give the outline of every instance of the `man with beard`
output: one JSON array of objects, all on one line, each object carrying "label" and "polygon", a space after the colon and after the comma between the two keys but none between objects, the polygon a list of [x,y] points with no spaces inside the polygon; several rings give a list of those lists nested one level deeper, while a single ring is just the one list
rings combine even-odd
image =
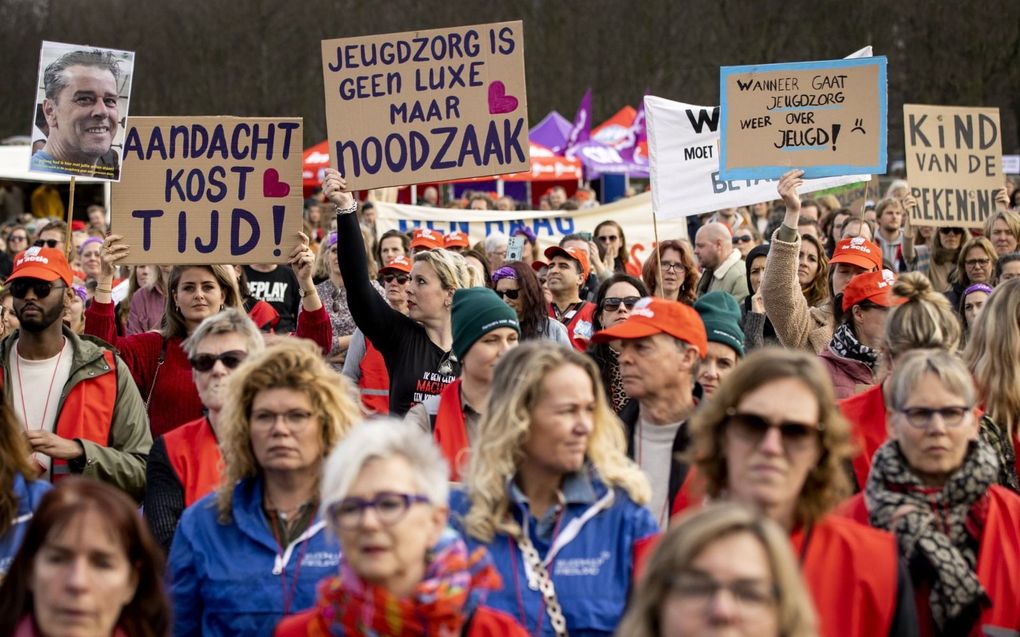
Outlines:
[{"label": "man with beard", "polygon": [[581,299],[580,292],[582,286],[588,277],[590,268],[587,253],[585,248],[552,246],[543,252],[549,263],[546,284],[553,298],[549,308],[549,316],[558,320],[566,326],[569,338],[574,347],[580,351],[584,352],[592,335],[592,321],[595,308],[594,304]]},{"label": "man with beard", "polygon": [[116,152],[110,150],[119,125],[118,82],[121,72],[116,59],[111,53],[97,50],[79,50],[64,54],[45,69],[43,79],[45,94],[42,108],[48,130],[45,146],[31,157],[31,170],[97,177],[115,180],[120,178]]},{"label": "man with beard", "polygon": [[147,413],[142,400],[125,363],[100,341],[78,336],[63,325],[62,316],[72,294],[72,275],[65,257],[59,250],[33,246],[16,256],[13,270],[7,281],[21,328],[0,343],[5,398],[23,424],[41,474],[55,481],[72,472],[111,483],[139,500],[145,485],[145,462],[151,443]]}]

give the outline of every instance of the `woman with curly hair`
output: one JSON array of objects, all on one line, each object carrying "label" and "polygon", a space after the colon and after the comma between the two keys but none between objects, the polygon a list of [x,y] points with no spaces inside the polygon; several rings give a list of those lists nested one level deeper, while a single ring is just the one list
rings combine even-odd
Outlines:
[{"label": "woman with curly hair", "polygon": [[834,637],[912,634],[917,625],[910,582],[901,571],[895,539],[889,534],[869,529],[829,513],[850,491],[845,468],[852,451],[849,426],[836,409],[832,387],[816,356],[804,352],[766,348],[752,353],[728,377],[692,419],[692,456],[709,498],[724,498],[751,506],[780,525],[788,533],[820,619],[820,634]]},{"label": "woman with curly hair", "polygon": [[285,338],[246,360],[229,378],[219,437],[225,465],[220,487],[185,510],[171,545],[167,576],[174,607],[174,635],[268,635],[282,617],[309,607],[314,603],[316,582],[335,571],[340,556],[334,540],[328,537],[318,511],[318,485],[325,457],[361,416],[348,384],[331,371],[314,345],[303,340]]},{"label": "woman with curly hair", "polygon": [[[692,305],[696,299],[700,275],[690,248],[683,242],[676,240],[669,240],[659,243],[655,252],[647,258],[641,272],[641,278],[651,295]],[[662,285],[660,290],[659,283],[659,270],[660,266]]]},{"label": "woman with curly hair", "polygon": [[588,357],[567,347],[532,342],[504,354],[494,373],[493,385],[502,390],[493,394],[479,428],[487,434],[473,445],[466,479],[467,491],[452,494],[451,508],[470,547],[487,546],[506,585],[489,597],[488,604],[513,616],[533,635],[612,635],[625,609],[637,558],[658,535],[658,526],[645,506],[651,489],[640,469],[626,457],[623,433],[604,396],[596,366]]}]

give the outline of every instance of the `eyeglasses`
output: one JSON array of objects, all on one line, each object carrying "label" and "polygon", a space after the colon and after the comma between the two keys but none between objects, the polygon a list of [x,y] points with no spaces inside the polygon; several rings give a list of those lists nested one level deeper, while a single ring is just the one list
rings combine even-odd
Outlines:
[{"label": "eyeglasses", "polygon": [[750,243],[753,239],[753,235],[739,235],[732,238],[732,244],[737,245],[743,243]]},{"label": "eyeglasses", "polygon": [[676,272],[680,272],[684,271],[684,267],[682,263],[678,262],[672,262],[662,261],[661,264],[661,268],[663,272],[673,271]]},{"label": "eyeglasses", "polygon": [[965,231],[961,228],[948,227],[940,227],[938,231],[942,234],[948,234],[963,235]]},{"label": "eyeglasses", "polygon": [[673,593],[700,603],[706,603],[716,597],[721,590],[726,590],[738,604],[747,607],[759,607],[772,605],[778,598],[778,587],[774,584],[770,584],[764,581],[751,579],[739,579],[728,583],[720,582],[705,574],[696,572],[682,572],[671,578],[670,589]]},{"label": "eyeglasses", "polygon": [[785,421],[778,423],[773,423],[759,415],[739,412],[732,408],[726,411],[728,418],[727,423],[735,434],[756,446],[759,445],[769,430],[775,428],[779,430],[784,445],[787,449],[802,446],[813,437],[817,436],[822,427],[811,424],[801,423],[793,421]]},{"label": "eyeglasses", "polygon": [[989,266],[991,262],[991,260],[987,258],[981,259],[972,259],[964,261],[965,267],[973,268],[980,267],[983,268]]},{"label": "eyeglasses", "polygon": [[505,297],[513,300],[517,300],[520,295],[520,288],[516,289],[500,290],[495,290],[496,293],[501,299]]},{"label": "eyeglasses", "polygon": [[614,242],[620,238],[616,235],[604,235],[597,237],[597,241],[601,243],[605,243]]},{"label": "eyeglasses", "polygon": [[915,407],[896,410],[905,416],[907,423],[916,428],[927,428],[937,414],[947,427],[955,427],[961,425],[965,417],[974,408],[967,406],[948,406],[950,407],[935,408]]},{"label": "eyeglasses", "polygon": [[290,431],[295,432],[305,429],[312,420],[312,414],[306,410],[295,409],[285,412],[279,413],[268,410],[261,410],[251,413],[250,422],[252,429],[268,430],[272,428],[281,417]]},{"label": "eyeglasses", "polygon": [[237,368],[247,357],[247,352],[239,350],[230,350],[217,355],[206,353],[198,354],[188,360],[194,370],[201,372],[208,372],[214,367],[216,362],[219,361],[228,369],[232,370]]},{"label": "eyeglasses", "polygon": [[67,287],[63,285],[56,285],[52,282],[43,281],[35,279],[17,279],[9,283],[10,292],[12,296],[17,299],[24,299],[30,289],[31,289],[37,299],[43,299],[49,296],[52,290]]},{"label": "eyeglasses", "polygon": [[33,242],[33,246],[38,247],[43,247],[56,248],[61,242],[60,240],[52,239],[37,239]]},{"label": "eyeglasses", "polygon": [[383,283],[389,284],[395,281],[399,284],[403,285],[407,283],[410,279],[409,275],[405,274],[395,274],[390,273],[383,275]]},{"label": "eyeglasses", "polygon": [[604,310],[612,312],[618,311],[621,305],[625,307],[627,311],[631,311],[640,299],[638,296],[630,296],[626,297],[606,297],[603,301],[603,305],[602,306]]},{"label": "eyeglasses", "polygon": [[382,492],[370,499],[366,499],[358,497],[349,497],[329,505],[327,512],[336,527],[343,530],[357,530],[362,524],[366,510],[373,509],[379,521],[386,526],[390,526],[396,523],[405,516],[412,504],[421,503],[430,503],[429,498],[423,495],[388,492]]}]

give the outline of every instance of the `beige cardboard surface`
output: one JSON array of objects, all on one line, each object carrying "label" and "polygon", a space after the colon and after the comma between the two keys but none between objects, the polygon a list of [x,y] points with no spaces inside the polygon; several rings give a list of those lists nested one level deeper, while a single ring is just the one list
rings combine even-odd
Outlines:
[{"label": "beige cardboard surface", "polygon": [[[885,130],[884,107],[884,74],[879,63],[844,66],[861,60],[832,61],[832,67],[818,66],[824,63],[796,63],[789,65],[763,65],[747,71],[723,69],[724,131],[723,177],[727,178],[727,171],[745,170],[759,173],[737,175],[744,178],[780,176],[785,168],[795,167],[807,169],[809,178],[859,172],[885,172],[884,142]],[[812,167],[829,167],[828,171],[811,171]],[[796,68],[802,65],[813,65],[808,68]]]},{"label": "beige cardboard surface", "polygon": [[1005,184],[1002,168],[999,110],[995,108],[915,105],[904,104],[904,133],[907,176],[912,192],[918,203],[910,222],[918,225],[980,228],[995,207],[995,192]]},{"label": "beige cardboard surface", "polygon": [[303,202],[301,174],[302,150],[302,118],[168,117],[132,117],[125,143],[121,182],[113,184],[111,198],[111,232],[122,235],[132,250],[126,264],[249,264],[286,262],[302,228]]},{"label": "beige cardboard surface", "polygon": [[325,104],[331,164],[346,176],[350,189],[359,190],[518,172],[530,170],[524,54],[523,22],[509,22],[322,41]]}]

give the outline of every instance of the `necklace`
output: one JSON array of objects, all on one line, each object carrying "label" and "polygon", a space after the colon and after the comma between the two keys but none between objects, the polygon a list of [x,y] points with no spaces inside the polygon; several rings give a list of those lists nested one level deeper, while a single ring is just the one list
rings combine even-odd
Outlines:
[{"label": "necklace", "polygon": [[[60,366],[64,345],[63,343],[58,353],[47,392],[42,417],[39,426],[39,430],[44,429],[46,422],[46,416],[48,412],[48,407],[54,381]],[[19,389],[25,428],[28,429],[30,426],[28,422],[28,414],[25,401],[24,388],[24,384],[22,380],[20,364],[21,357],[15,346],[16,364],[16,369],[18,377]]]}]

